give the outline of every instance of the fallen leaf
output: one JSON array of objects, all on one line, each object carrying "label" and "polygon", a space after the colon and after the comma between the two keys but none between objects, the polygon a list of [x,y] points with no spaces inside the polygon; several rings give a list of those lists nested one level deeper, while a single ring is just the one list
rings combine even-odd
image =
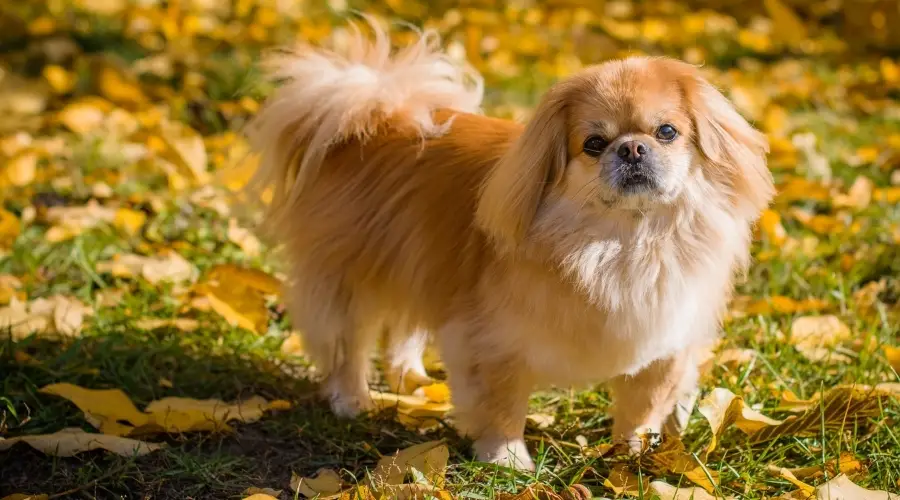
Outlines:
[{"label": "fallen leaf", "polygon": [[121,71],[105,63],[100,70],[97,78],[99,89],[102,95],[114,103],[124,106],[140,106],[148,100],[143,93],[139,86],[133,79],[128,77]]},{"label": "fallen leaf", "polygon": [[215,399],[199,400],[177,397],[171,397],[153,401],[141,413],[121,390],[115,389],[98,390],[83,388],[69,383],[58,383],[41,388],[41,392],[57,395],[74,403],[85,415],[86,420],[105,434],[118,435],[143,435],[161,432],[176,433],[203,431],[231,431],[227,423],[232,421],[255,422],[267,411],[273,409],[284,409],[286,402],[278,401],[269,402],[258,395],[237,403],[228,403]]},{"label": "fallen leaf", "polygon": [[121,208],[116,211],[113,221],[114,226],[123,230],[127,235],[134,235],[138,233],[144,225],[147,217],[143,212],[124,208]]},{"label": "fallen leaf", "polygon": [[369,479],[369,485],[376,491],[382,490],[385,486],[403,484],[405,476],[414,469],[423,475],[428,484],[438,489],[443,488],[446,469],[449,458],[449,451],[446,445],[441,441],[428,441],[399,451],[393,455],[382,457],[377,464]]},{"label": "fallen leaf", "polygon": [[794,46],[798,46],[807,39],[807,28],[794,11],[780,0],[764,0],[764,4],[767,11],[773,22],[773,35],[775,39],[787,44]]},{"label": "fallen leaf", "polygon": [[58,113],[57,118],[60,122],[76,134],[85,135],[98,131],[102,127],[106,114],[113,108],[109,102],[99,98],[83,98],[72,102],[67,105]]},{"label": "fallen leaf", "polygon": [[281,349],[281,353],[291,356],[301,356],[304,354],[303,341],[302,337],[299,333],[293,332],[282,342]]},{"label": "fallen leaf", "polygon": [[900,373],[900,348],[896,347],[888,346],[883,346],[882,349],[885,357],[892,368],[896,372]]},{"label": "fallen leaf", "polygon": [[146,318],[137,321],[134,323],[137,328],[144,330],[153,330],[161,328],[174,328],[186,332],[194,332],[200,325],[197,320],[189,318],[171,318],[167,319],[151,318]]},{"label": "fallen leaf", "polygon": [[872,200],[875,185],[872,180],[863,175],[859,175],[851,186],[846,195],[837,195],[833,200],[834,207],[843,208],[852,208],[860,210],[867,208]]},{"label": "fallen leaf", "polygon": [[812,361],[850,361],[847,356],[834,352],[834,347],[843,342],[851,339],[851,331],[840,319],[833,315],[824,315],[822,316],[806,316],[794,319],[791,326],[790,342],[803,356]]},{"label": "fallen leaf", "polygon": [[717,446],[719,438],[729,426],[734,425],[746,433],[751,434],[766,427],[780,424],[781,421],[770,418],[746,406],[742,398],[737,396],[727,389],[723,388],[715,388],[708,396],[701,400],[698,406],[698,411],[706,418],[713,432],[706,452],[712,452]]},{"label": "fallen leaf", "polygon": [[420,394],[426,398],[429,401],[433,403],[446,403],[450,401],[450,393],[449,388],[446,383],[439,382],[431,384],[416,389],[415,394]]},{"label": "fallen leaf", "polygon": [[717,472],[708,469],[700,460],[706,460],[688,452],[679,437],[667,436],[659,447],[641,456],[641,463],[649,470],[664,474],[680,474],[709,493],[713,493],[718,486],[719,476]]},{"label": "fallen leaf", "polygon": [[20,233],[20,224],[18,218],[12,213],[0,207],[0,252],[4,249],[10,250]]},{"label": "fallen leaf", "polygon": [[530,414],[526,416],[526,422],[532,426],[538,429],[545,429],[551,427],[555,421],[555,416],[547,414]]},{"label": "fallen leaf", "polygon": [[[839,458],[829,460],[823,465],[799,468],[786,468],[771,464],[767,466],[768,472],[784,477],[793,483],[794,481],[785,476],[785,471],[789,473],[793,479],[799,481],[824,477],[826,473],[832,477],[840,473],[847,474],[854,474],[865,470],[864,465],[850,452],[842,452]],[[805,489],[795,483],[799,488]],[[809,491],[813,491],[811,487]]]},{"label": "fallen leaf", "polygon": [[0,308],[0,330],[10,329],[14,339],[19,339],[36,332],[47,334],[58,334],[66,336],[73,336],[79,334],[82,328],[85,316],[93,315],[93,310],[76,299],[60,295],[55,295],[44,298],[39,298],[27,303],[20,301],[16,298],[11,299],[8,305]]},{"label": "fallen leaf", "polygon": [[82,452],[98,449],[103,449],[127,457],[145,455],[161,448],[164,445],[145,442],[118,436],[86,433],[81,428],[67,428],[52,434],[21,436],[0,440],[0,450],[7,450],[19,442],[25,443],[48,455],[62,457],[70,457]]},{"label": "fallen leaf", "polygon": [[52,90],[57,94],[65,94],[71,91],[74,87],[76,82],[76,78],[74,74],[57,65],[48,65],[42,70],[42,74],[49,84]]},{"label": "fallen leaf", "polygon": [[786,240],[787,234],[782,224],[780,215],[775,211],[767,209],[768,210],[764,210],[759,220],[759,225],[763,233],[770,242],[776,246],[782,246]]},{"label": "fallen leaf", "polygon": [[140,276],[152,284],[156,284],[164,282],[178,283],[191,282],[196,279],[197,271],[193,265],[176,252],[167,250],[155,257],[148,257],[132,254],[118,254],[111,260],[97,263],[96,268],[99,273],[108,273],[114,276],[127,278]]},{"label": "fallen leaf", "polygon": [[648,498],[658,498],[668,500],[713,500],[720,497],[711,495],[702,489],[694,487],[686,488],[679,488],[668,484],[662,481],[651,481],[649,486],[645,491],[649,493]]},{"label": "fallen leaf", "polygon": [[161,133],[162,138],[173,153],[171,160],[191,174],[197,184],[206,184],[211,180],[207,168],[208,159],[203,139],[198,133],[188,126],[179,122],[166,121],[162,124]]},{"label": "fallen leaf", "polygon": [[243,500],[278,500],[277,494],[274,496],[269,494],[263,493],[254,493],[244,497]]},{"label": "fallen leaf", "polygon": [[301,477],[293,474],[290,483],[290,488],[294,491],[308,498],[327,499],[339,497],[344,485],[338,473],[330,469],[321,469],[312,477]]},{"label": "fallen leaf", "polygon": [[250,257],[255,257],[259,255],[261,250],[262,244],[250,230],[238,226],[236,219],[229,219],[229,225],[227,233],[228,239],[240,247],[245,254]]},{"label": "fallen leaf", "polygon": [[411,428],[424,429],[435,427],[439,424],[439,419],[447,415],[452,408],[450,403],[435,403],[420,395],[401,395],[370,390],[369,394],[375,408],[380,410],[393,409],[397,411],[398,420],[406,426]]},{"label": "fallen leaf", "polygon": [[[271,488],[267,488],[249,487],[242,494],[247,496],[243,500],[267,500],[266,497],[278,499],[277,498],[281,496],[282,490],[276,490]],[[253,499],[253,495],[262,495],[254,499]]]},{"label": "fallen leaf", "polygon": [[865,489],[855,484],[844,474],[840,475],[829,481],[820,485],[815,488],[815,492],[817,500],[895,500],[900,499],[900,494],[892,494],[888,492]]},{"label": "fallen leaf", "polygon": [[607,478],[604,479],[604,486],[611,489],[618,496],[626,495],[629,496],[637,496],[644,495],[649,492],[650,484],[649,478],[645,477],[640,478],[629,470],[625,465],[618,464],[613,466]]},{"label": "fallen leaf", "polygon": [[[12,158],[8,160],[2,170],[3,176],[9,185],[21,187],[31,184],[35,179],[39,158],[37,152],[30,150],[25,150],[17,154]],[[0,180],[0,187],[5,183]]]},{"label": "fallen leaf", "polygon": [[277,294],[280,290],[281,282],[262,271],[230,265],[220,265],[211,269],[202,283],[198,284],[194,291],[208,300],[210,307],[230,324],[261,334],[266,332],[269,316],[266,296]]},{"label": "fallen leaf", "polygon": [[69,207],[50,207],[46,213],[46,219],[54,224],[45,235],[45,240],[56,243],[67,240],[81,234],[85,231],[104,224],[111,224],[115,221],[117,210],[114,208],[101,206],[98,202],[92,200],[83,206]]},{"label": "fallen leaf", "polygon": [[45,494],[28,494],[16,493],[4,497],[0,500],[48,500],[49,496]]}]

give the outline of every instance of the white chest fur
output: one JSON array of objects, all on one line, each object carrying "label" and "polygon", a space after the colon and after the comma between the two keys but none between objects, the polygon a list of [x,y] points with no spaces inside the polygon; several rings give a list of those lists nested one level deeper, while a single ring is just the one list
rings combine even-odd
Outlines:
[{"label": "white chest fur", "polygon": [[726,299],[735,260],[747,240],[738,224],[712,226],[702,220],[635,218],[628,220],[608,218],[586,230],[572,231],[559,224],[559,214],[544,214],[543,222],[550,230],[540,232],[544,245],[551,241],[557,269],[548,270],[547,260],[511,265],[495,274],[504,281],[508,295],[491,299],[493,329],[502,330],[494,341],[508,343],[506,348],[518,351],[538,385],[571,385],[599,382],[621,374],[633,374],[651,362],[710,339],[716,332],[720,313]]}]

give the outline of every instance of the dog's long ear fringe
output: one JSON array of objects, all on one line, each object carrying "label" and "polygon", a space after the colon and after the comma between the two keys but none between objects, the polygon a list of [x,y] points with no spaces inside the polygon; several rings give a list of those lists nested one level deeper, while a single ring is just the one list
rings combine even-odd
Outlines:
[{"label": "dog's long ear fringe", "polygon": [[545,95],[523,133],[500,160],[483,185],[476,213],[476,223],[486,232],[497,247],[505,251],[515,249],[524,238],[538,210],[539,205],[551,186],[559,182],[568,160],[566,103],[567,89],[564,83],[559,83]]},{"label": "dog's long ear fringe", "polygon": [[261,227],[263,235],[277,229],[303,191],[320,171],[331,146],[353,140],[364,140],[388,124],[415,126],[424,137],[439,132],[440,125],[434,123],[432,113],[439,108],[474,113],[479,112],[483,95],[483,79],[470,65],[454,60],[440,50],[438,36],[432,31],[423,31],[415,43],[393,52],[388,33],[370,18],[366,19],[373,36],[366,37],[356,24],[351,24],[350,36],[341,50],[330,50],[302,44],[290,50],[279,50],[265,58],[262,66],[267,77],[277,88],[248,126],[247,133],[252,147],[260,156],[259,168],[247,186],[252,199],[271,188],[272,196]]}]

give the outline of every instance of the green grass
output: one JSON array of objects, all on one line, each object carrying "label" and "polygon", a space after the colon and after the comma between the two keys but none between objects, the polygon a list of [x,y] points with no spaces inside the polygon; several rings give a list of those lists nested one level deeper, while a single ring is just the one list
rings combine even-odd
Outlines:
[{"label": "green grass", "polygon": [[[6,190],[0,204],[20,217],[26,207],[81,206],[90,198],[89,180],[122,174],[129,181],[113,185],[116,199],[150,214],[141,233],[130,238],[104,224],[64,243],[48,243],[44,237],[48,225],[37,222],[25,228],[6,257],[0,257],[0,273],[23,277],[29,299],[57,294],[73,295],[97,310],[80,336],[56,341],[37,334],[18,341],[0,331],[0,437],[47,433],[71,426],[92,430],[78,409],[65,400],[38,392],[45,384],[68,382],[92,388],[121,388],[139,406],[166,396],[233,400],[253,394],[294,402],[293,409],[271,412],[254,424],[236,424],[234,434],[194,433],[153,438],[168,444],[164,450],[134,459],[96,451],[69,458],[52,458],[22,445],[0,455],[0,497],[15,492],[49,493],[54,498],[238,498],[250,486],[284,489],[283,498],[293,498],[287,488],[292,474],[310,475],[323,467],[338,469],[347,481],[361,480],[382,455],[429,439],[446,439],[451,449],[448,489],[461,498],[492,498],[539,482],[560,491],[578,482],[598,496],[614,496],[603,483],[612,466],[624,461],[636,474],[653,475],[634,459],[585,458],[577,442],[605,443],[610,441],[609,398],[603,388],[561,389],[534,394],[531,411],[552,414],[556,422],[548,429],[526,431],[539,468],[534,474],[517,473],[473,461],[469,444],[448,426],[424,435],[404,428],[387,413],[349,421],[335,418],[316,396],[316,384],[303,360],[282,355],[279,347],[290,322],[277,303],[270,308],[270,333],[259,335],[228,325],[213,313],[191,313],[203,326],[192,334],[168,328],[148,332],[135,328],[136,319],[179,317],[183,307],[171,287],[97,274],[95,265],[119,252],[145,253],[174,246],[203,273],[213,265],[233,261],[273,271],[264,257],[250,258],[226,238],[227,218],[188,202],[188,196],[169,193],[164,175],[101,153],[100,143],[81,140],[51,127],[49,133],[63,137],[72,154],[61,175],[72,178],[72,188],[55,188],[48,182]],[[755,243],[754,256],[775,255],[755,262],[737,293],[757,298],[777,296],[825,299],[854,332],[854,341],[844,347],[853,362],[840,364],[812,363],[781,339],[795,315],[767,314],[728,321],[723,332],[724,346],[755,349],[759,355],[754,362],[734,368],[716,367],[703,382],[703,390],[725,386],[770,416],[778,402],[777,391],[790,390],[802,398],[841,383],[900,382],[880,351],[882,345],[900,346],[900,247],[892,235],[900,225],[900,206],[875,201],[865,210],[848,214],[861,230],[816,235],[788,215],[788,206],[778,207],[790,238],[819,238],[812,253],[775,248],[765,241]],[[791,436],[756,445],[736,429],[728,430],[706,467],[720,474],[720,492],[742,498],[770,497],[796,489],[790,483],[767,472],[767,466],[802,467],[821,464],[848,450],[867,462],[868,472],[855,479],[862,486],[896,492],[900,487],[900,403],[892,401],[868,425],[802,438]],[[842,153],[900,133],[900,122],[819,97],[809,100],[783,99],[797,132],[814,132],[836,178],[849,184],[862,173],[881,187],[888,185],[891,173],[874,165],[848,166]],[[263,44],[215,46],[197,68],[208,80],[204,95],[179,96],[175,114],[206,135],[238,128],[246,116],[229,121],[215,109],[216,102],[266,94],[250,64]],[[525,70],[514,79],[488,74],[487,111],[531,106],[554,77]],[[99,57],[109,53],[131,62],[149,53],[108,19],[94,31],[73,28],[72,37],[81,52]],[[17,35],[3,61],[16,72],[39,74],[25,56],[30,41]],[[684,440],[688,450],[699,453],[709,442],[711,430],[696,411]],[[728,44],[709,62],[726,71],[748,53],[743,49]],[[826,58],[811,60],[818,79],[836,86],[839,62]],[[857,290],[881,279],[885,284],[872,311],[859,307]],[[791,205],[839,216],[829,201],[799,200]],[[112,307],[100,307],[97,293],[124,288],[124,299]],[[775,173],[778,180],[808,175],[802,164]],[[689,485],[680,475],[652,476],[675,485]],[[151,210],[151,196],[163,197],[163,210]],[[163,83],[180,93],[181,75]],[[781,62],[780,56],[759,57],[765,66]],[[843,257],[857,255],[851,266],[841,269]],[[42,10],[20,14],[30,20]],[[876,68],[876,59],[859,61]],[[338,20],[325,14],[310,18]]]}]

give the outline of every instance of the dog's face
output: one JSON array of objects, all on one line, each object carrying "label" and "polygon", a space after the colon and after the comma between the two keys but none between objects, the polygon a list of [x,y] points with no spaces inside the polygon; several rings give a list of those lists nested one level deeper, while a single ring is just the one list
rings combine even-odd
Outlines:
[{"label": "dog's face", "polygon": [[644,209],[655,204],[672,203],[680,194],[698,155],[693,143],[694,131],[689,111],[690,107],[678,83],[646,60],[632,59],[619,64],[604,65],[573,79],[567,92],[567,164],[560,179],[568,196],[581,203],[596,203],[604,207],[628,209]]},{"label": "dog's face", "polygon": [[[737,220],[752,221],[773,195],[772,178],[765,165],[766,139],[736,112],[727,99],[702,78],[695,67],[679,61],[661,58],[632,58],[597,65],[555,85],[545,96],[525,130],[487,180],[478,209],[478,222],[500,243],[514,245],[523,238],[542,203],[550,196],[564,198],[583,206],[595,206],[602,210],[645,210],[680,203],[707,203],[698,193],[712,194],[724,202]],[[702,188],[688,190],[692,183]]]}]

